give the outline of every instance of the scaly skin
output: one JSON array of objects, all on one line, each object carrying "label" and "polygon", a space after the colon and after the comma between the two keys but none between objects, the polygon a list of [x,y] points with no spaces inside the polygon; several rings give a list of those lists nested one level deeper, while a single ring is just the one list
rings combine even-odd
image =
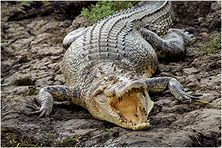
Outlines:
[{"label": "scaly skin", "polygon": [[47,86],[41,89],[36,99],[41,105],[40,109],[31,113],[40,113],[40,116],[47,116],[51,113],[53,106],[53,101],[56,97],[60,101],[67,100],[72,102],[85,108],[96,118],[114,123],[123,127],[138,130],[147,129],[149,126],[148,115],[152,108],[154,103],[150,98],[148,92],[162,92],[167,89],[180,101],[191,100],[196,98],[185,93],[183,87],[176,79],[169,77],[164,77],[150,78],[156,70],[158,65],[158,57],[167,59],[174,57],[184,57],[184,43],[190,42],[192,38],[188,33],[178,29],[169,29],[171,25],[173,13],[170,2],[160,2],[143,2],[135,7],[106,18],[87,28],[81,28],[72,32],[65,37],[63,43],[68,49],[64,56],[62,69],[67,83],[66,86],[59,85],[55,86]]}]

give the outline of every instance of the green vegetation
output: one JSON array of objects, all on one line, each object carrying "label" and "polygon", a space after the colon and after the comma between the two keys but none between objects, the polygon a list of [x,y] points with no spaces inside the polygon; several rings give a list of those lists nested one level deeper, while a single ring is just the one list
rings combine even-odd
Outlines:
[{"label": "green vegetation", "polygon": [[67,139],[63,141],[57,141],[53,140],[58,136],[56,134],[52,134],[45,140],[38,140],[38,139],[25,136],[21,136],[21,133],[15,129],[9,128],[5,127],[7,128],[3,128],[1,132],[1,146],[6,147],[53,147],[51,146],[60,147],[77,147],[79,143],[79,141],[81,137],[76,137]]},{"label": "green vegetation", "polygon": [[68,139],[67,139],[63,141],[59,144],[57,145],[61,146],[72,147],[74,147],[72,146],[77,147],[77,143],[78,139],[76,138],[70,138]]},{"label": "green vegetation", "polygon": [[31,6],[31,2],[33,1],[30,0],[25,0],[27,1],[22,1],[20,5],[22,6],[20,7]]},{"label": "green vegetation", "polygon": [[206,55],[211,53],[215,53],[221,50],[221,34],[220,34],[215,37],[210,39],[210,41],[206,42],[207,43],[201,45],[201,48],[202,50],[196,53],[199,55]]},{"label": "green vegetation", "polygon": [[39,91],[38,89],[34,88],[29,88],[29,89],[26,93],[26,95],[37,95]]},{"label": "green vegetation", "polygon": [[19,4],[21,5],[17,8],[17,11],[22,11],[20,12],[27,13],[24,11],[25,7],[30,7],[31,6],[31,2],[33,1],[29,0],[25,0],[27,1],[23,1]]},{"label": "green vegetation", "polygon": [[1,146],[6,147],[32,147],[45,146],[49,146],[49,142],[45,141],[38,141],[38,140],[34,138],[22,137],[18,136],[21,134],[19,132],[14,129],[8,128],[3,128],[1,132]]},{"label": "green vegetation", "polygon": [[175,22],[179,22],[181,20],[177,17],[175,18],[174,19]]},{"label": "green vegetation", "polygon": [[89,9],[85,8],[83,8],[81,12],[82,16],[93,23],[97,22],[96,21],[101,19],[107,16],[114,14],[114,13],[124,9],[130,8],[131,7],[137,3],[139,2],[137,1],[100,1],[96,3],[98,4],[92,5],[91,5]]},{"label": "green vegetation", "polygon": [[6,46],[10,45],[9,44],[9,41],[7,40],[2,43],[2,44]]}]

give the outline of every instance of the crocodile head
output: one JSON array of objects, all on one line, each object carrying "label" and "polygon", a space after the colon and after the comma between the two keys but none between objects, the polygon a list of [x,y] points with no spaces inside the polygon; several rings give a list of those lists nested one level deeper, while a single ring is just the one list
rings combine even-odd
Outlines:
[{"label": "crocodile head", "polygon": [[141,130],[149,128],[149,120],[147,120],[149,112],[150,112],[153,106],[153,102],[151,100],[149,96],[146,88],[146,84],[142,81],[137,79],[128,78],[124,76],[113,74],[114,75],[105,76],[101,78],[94,83],[92,85],[89,95],[86,100],[87,107],[90,113],[95,117],[99,119],[108,121],[118,125],[125,128],[129,128],[135,130]]}]

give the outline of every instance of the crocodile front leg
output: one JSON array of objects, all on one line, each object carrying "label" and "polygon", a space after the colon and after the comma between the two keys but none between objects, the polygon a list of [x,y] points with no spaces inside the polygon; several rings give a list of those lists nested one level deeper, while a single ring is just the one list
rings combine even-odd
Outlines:
[{"label": "crocodile front leg", "polygon": [[159,36],[155,33],[151,31],[144,28],[143,28],[139,30],[144,39],[152,45],[156,52],[158,56],[158,57],[166,59],[170,57],[175,57],[179,58],[180,57],[184,57],[185,54],[184,45],[190,42],[194,39],[192,34],[189,34],[189,33],[179,29],[169,29],[166,35],[162,37]]},{"label": "crocodile front leg", "polygon": [[167,77],[158,77],[154,78],[150,78],[146,80],[145,79],[145,84],[146,82],[148,92],[156,93],[161,92],[162,92],[168,88],[173,96],[178,100],[183,101],[190,101],[194,99],[198,99],[198,98],[187,94],[187,93],[184,92],[184,89],[181,83],[176,80],[175,78]]},{"label": "crocodile front leg", "polygon": [[[68,101],[72,102],[76,104],[84,107],[84,103],[83,102],[80,98],[79,91],[78,89],[74,87],[70,87],[62,85],[57,85],[53,86],[48,86],[40,89],[40,90],[36,98],[36,100],[40,106],[40,108],[36,107],[37,109],[38,110],[30,113],[28,114],[40,114],[39,117],[48,116],[52,111],[53,106],[54,102],[54,98],[57,101]],[[33,106],[32,108],[34,108]]]}]

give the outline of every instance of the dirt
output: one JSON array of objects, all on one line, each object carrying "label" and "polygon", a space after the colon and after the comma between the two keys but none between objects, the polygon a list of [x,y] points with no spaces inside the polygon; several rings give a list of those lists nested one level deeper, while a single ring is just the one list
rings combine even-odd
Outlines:
[{"label": "dirt", "polygon": [[[90,25],[81,16],[77,16],[75,20],[68,19],[60,15],[53,14],[19,21],[7,21],[7,19],[14,10],[18,7],[18,3],[2,2],[1,25],[1,123],[1,127],[2,137],[1,146],[185,146],[221,146],[221,55],[220,51],[205,55],[200,55],[196,52],[203,50],[201,44],[205,43],[217,35],[221,33],[221,11],[220,2],[173,2],[176,17],[175,28],[183,28],[195,35],[196,41],[192,44],[186,47],[186,57],[180,61],[173,61],[169,62],[161,61],[156,76],[171,76],[176,78],[185,86],[185,91],[191,94],[198,94],[202,95],[202,100],[210,103],[197,102],[183,103],[176,101],[172,95],[167,91],[160,94],[151,94],[151,98],[155,103],[154,107],[149,117],[152,126],[147,131],[136,131],[125,129],[113,124],[93,118],[86,110],[71,103],[55,105],[51,114],[49,117],[41,118],[36,115],[29,116],[25,113],[33,110],[26,106],[35,104],[35,96],[39,89],[48,85],[61,85],[65,83],[63,76],[60,70],[60,65],[64,52],[61,43],[64,37],[68,32],[83,26]],[[29,82],[21,82],[23,80]],[[15,82],[20,82],[19,85]]]}]

